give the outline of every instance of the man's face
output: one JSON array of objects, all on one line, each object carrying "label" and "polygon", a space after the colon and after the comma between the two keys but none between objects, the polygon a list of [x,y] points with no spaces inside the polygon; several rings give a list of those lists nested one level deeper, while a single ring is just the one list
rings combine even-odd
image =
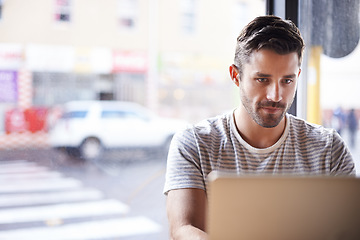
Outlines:
[{"label": "man's face", "polygon": [[280,55],[271,50],[259,50],[252,53],[250,57],[249,62],[243,65],[243,73],[239,84],[241,101],[251,118],[258,124],[263,127],[268,128],[276,127],[284,117],[285,114],[290,107],[294,99],[298,79],[300,72],[299,62],[297,53],[295,52],[283,55]]}]

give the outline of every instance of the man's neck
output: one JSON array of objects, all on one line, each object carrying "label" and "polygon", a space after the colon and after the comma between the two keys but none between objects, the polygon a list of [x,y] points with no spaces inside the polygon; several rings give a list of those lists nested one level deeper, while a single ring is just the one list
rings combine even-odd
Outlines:
[{"label": "man's neck", "polygon": [[286,123],[286,118],[284,117],[281,121],[276,127],[270,128],[266,128],[259,125],[252,119],[244,108],[238,107],[234,112],[235,123],[238,131],[241,136],[247,143],[256,148],[266,148],[271,146],[275,144],[279,140],[283,133],[285,129]]}]

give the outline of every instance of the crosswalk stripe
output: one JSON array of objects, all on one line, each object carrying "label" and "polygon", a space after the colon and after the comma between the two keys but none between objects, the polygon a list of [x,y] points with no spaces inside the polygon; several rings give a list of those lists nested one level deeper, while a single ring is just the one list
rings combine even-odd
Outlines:
[{"label": "crosswalk stripe", "polygon": [[36,163],[27,161],[25,160],[16,160],[14,161],[0,161],[0,180],[16,179],[39,178],[60,176],[62,175],[58,172],[50,171],[47,167],[41,166]]},{"label": "crosswalk stripe", "polygon": [[6,167],[12,167],[29,166],[38,166],[37,163],[31,162],[24,160],[20,160],[22,161],[0,161],[0,166],[1,168]]},{"label": "crosswalk stripe", "polygon": [[0,182],[0,193],[13,193],[33,191],[53,191],[58,190],[78,188],[82,186],[82,183],[78,180],[71,178],[62,178],[60,179],[45,179],[47,180],[39,179],[18,181],[10,182],[12,183],[6,182]]},{"label": "crosswalk stripe", "polygon": [[28,207],[20,208],[15,208],[0,210],[0,224],[18,223],[23,222],[43,221],[55,219],[67,219],[71,218],[82,217],[99,216],[109,214],[124,214],[129,211],[129,207],[117,200],[109,199],[107,200],[103,200],[92,202],[71,203],[65,204],[59,204],[47,206]]},{"label": "crosswalk stripe", "polygon": [[50,239],[55,240],[73,240],[94,239],[115,238],[136,235],[149,234],[161,231],[161,226],[145,217],[130,217],[132,218],[127,218],[96,221],[77,223],[47,228],[34,228],[10,230],[0,232],[0,239],[13,240],[28,240],[30,235],[32,239],[42,240],[46,240]]},{"label": "crosswalk stripe", "polygon": [[48,169],[47,167],[35,165],[33,166],[0,166],[0,174],[7,173],[21,173],[32,172],[36,172],[47,171]]},{"label": "crosswalk stripe", "polygon": [[0,164],[10,164],[25,163],[33,163],[28,161],[29,160],[20,159],[16,159],[18,160],[2,160],[1,159]]},{"label": "crosswalk stripe", "polygon": [[18,194],[2,194],[0,198],[0,207],[9,207],[30,205],[43,204],[49,204],[66,202],[79,201],[83,201],[98,200],[104,197],[103,193],[97,190],[93,189],[80,189],[75,191],[74,190],[70,191],[54,192],[36,193]]},{"label": "crosswalk stripe", "polygon": [[50,178],[58,178],[62,176],[63,175],[59,172],[49,171],[45,171],[43,172],[37,172],[19,173],[4,173],[0,174],[0,182],[3,181],[10,181],[28,179],[45,178],[49,179]]},{"label": "crosswalk stripe", "polygon": [[[117,217],[126,215],[130,210],[129,206],[115,199],[105,199],[103,193],[98,190],[84,187],[81,181],[73,178],[66,178],[59,172],[55,172],[46,167],[24,160],[17,160],[15,161],[0,161],[0,240],[14,240],[29,239],[46,240],[50,239],[57,240],[74,240],[114,238],[139,235],[143,235],[160,232],[162,230],[162,226],[143,216],[135,217]],[[48,226],[40,227],[34,227],[18,228],[7,230],[1,230],[1,225],[8,224],[30,223],[33,222],[44,222]],[[69,223],[62,225],[52,225],[52,223],[58,224],[70,219],[83,219],[83,221]],[[88,220],[94,217],[100,217],[100,220]]]}]

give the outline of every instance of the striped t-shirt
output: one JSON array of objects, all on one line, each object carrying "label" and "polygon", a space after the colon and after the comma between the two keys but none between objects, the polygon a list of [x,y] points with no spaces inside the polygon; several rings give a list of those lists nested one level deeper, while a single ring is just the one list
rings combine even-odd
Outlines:
[{"label": "striped t-shirt", "polygon": [[273,146],[261,149],[253,147],[243,140],[237,130],[232,113],[229,113],[205,120],[200,123],[175,134],[169,150],[164,194],[173,189],[190,188],[206,189],[208,174],[213,171],[225,171],[240,174],[293,174],[302,175],[306,174],[329,175],[355,175],[355,166],[351,155],[343,140],[335,130],[325,128],[319,125],[312,124],[286,113],[286,127],[281,137]]}]

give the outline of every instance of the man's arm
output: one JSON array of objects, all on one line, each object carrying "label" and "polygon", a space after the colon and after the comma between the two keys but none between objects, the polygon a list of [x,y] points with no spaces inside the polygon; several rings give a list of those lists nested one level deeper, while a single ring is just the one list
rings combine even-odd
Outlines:
[{"label": "man's arm", "polygon": [[185,240],[197,239],[202,240],[207,239],[207,235],[205,232],[206,217],[207,207],[207,199],[205,191],[200,189],[179,189],[177,190],[172,190],[168,193],[167,200],[167,213],[170,227],[170,231],[171,239],[176,240],[187,239]]}]

